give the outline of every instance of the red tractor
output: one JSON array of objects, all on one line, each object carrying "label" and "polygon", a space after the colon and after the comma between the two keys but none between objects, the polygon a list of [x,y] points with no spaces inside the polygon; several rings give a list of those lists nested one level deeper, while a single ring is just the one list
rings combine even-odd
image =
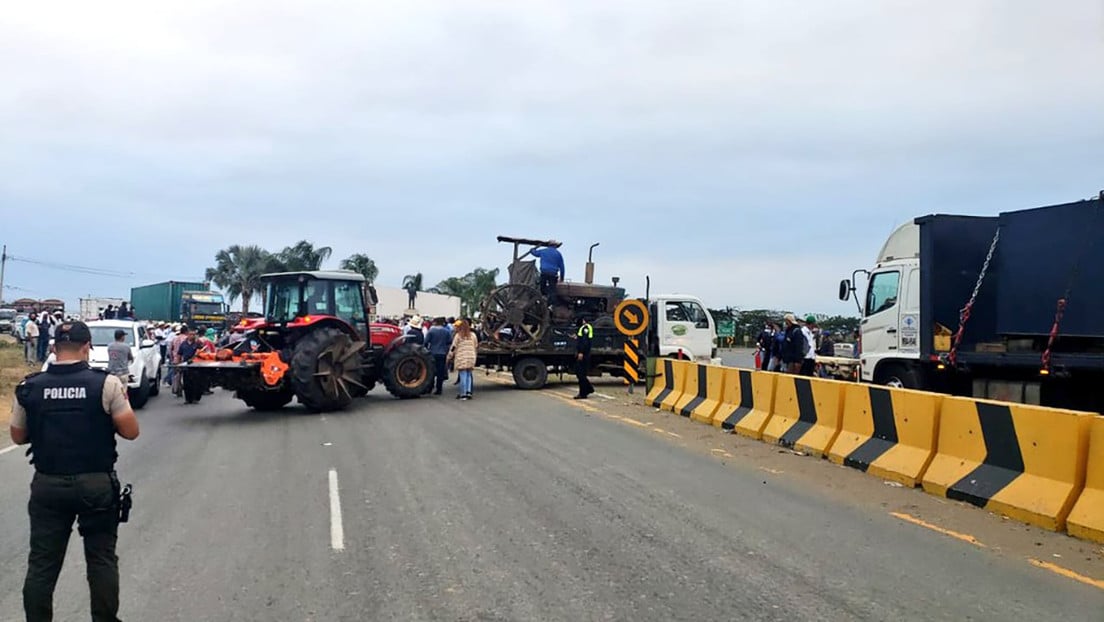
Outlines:
[{"label": "red tractor", "polygon": [[243,319],[233,330],[236,334],[228,346],[212,354],[200,354],[192,361],[177,368],[182,375],[185,398],[196,402],[210,386],[231,390],[251,408],[271,411],[287,405],[294,397],[311,412],[340,410],[381,382],[397,398],[413,398],[427,393],[434,380],[434,360],[422,345],[406,342],[401,328],[385,324],[369,324],[366,280],[357,273],[346,271],[319,271],[269,274],[262,277],[265,288],[264,318]]}]

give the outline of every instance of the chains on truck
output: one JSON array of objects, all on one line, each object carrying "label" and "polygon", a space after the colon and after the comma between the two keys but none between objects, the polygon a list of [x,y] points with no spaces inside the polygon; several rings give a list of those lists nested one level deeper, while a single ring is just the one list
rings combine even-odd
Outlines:
[{"label": "chains on truck", "polygon": [[[1060,326],[1065,312],[1068,306],[1072,290],[1080,274],[1080,267],[1082,258],[1088,255],[1097,240],[1092,232],[1099,231],[1099,226],[1086,228],[1087,240],[1085,245],[1075,260],[1063,296],[1057,300],[1055,317],[1041,361],[1041,373],[1049,374],[1051,370],[1052,350],[1059,336]],[[1104,207],[1098,204],[1094,209],[1098,222],[1104,212]],[[1104,201],[1104,190],[1099,197]]]},{"label": "chains on truck", "polygon": [[970,298],[965,305],[959,312],[960,318],[958,329],[954,336],[952,346],[946,358],[946,362],[953,366],[957,364],[957,351],[963,337],[967,322],[970,318],[973,308],[993,258],[1000,236],[1000,229],[998,225]]}]

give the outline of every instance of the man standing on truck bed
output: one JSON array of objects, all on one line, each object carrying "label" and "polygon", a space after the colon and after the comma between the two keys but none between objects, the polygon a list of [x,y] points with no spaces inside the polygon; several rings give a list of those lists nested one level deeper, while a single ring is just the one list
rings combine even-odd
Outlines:
[{"label": "man standing on truck bed", "polygon": [[542,295],[549,296],[555,293],[556,284],[565,279],[565,265],[562,255],[558,249],[562,245],[558,242],[553,241],[550,246],[534,248],[528,253],[540,260],[540,290]]}]

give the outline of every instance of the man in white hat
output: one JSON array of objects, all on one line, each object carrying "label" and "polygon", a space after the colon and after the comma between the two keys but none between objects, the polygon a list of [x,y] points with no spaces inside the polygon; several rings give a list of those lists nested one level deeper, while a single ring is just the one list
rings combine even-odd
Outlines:
[{"label": "man in white hat", "polygon": [[405,336],[407,343],[416,343],[419,345],[424,345],[425,336],[422,317],[416,315],[409,320]]}]

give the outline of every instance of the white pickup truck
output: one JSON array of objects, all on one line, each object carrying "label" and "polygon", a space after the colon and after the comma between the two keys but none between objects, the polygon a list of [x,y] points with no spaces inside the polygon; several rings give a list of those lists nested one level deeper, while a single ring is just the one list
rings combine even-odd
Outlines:
[{"label": "white pickup truck", "polygon": [[[106,370],[108,363],[107,347],[115,341],[115,332],[122,329],[125,333],[125,343],[130,346],[133,357],[130,367],[130,375],[128,385],[128,395],[132,408],[137,409],[144,407],[149,397],[155,396],[159,393],[161,374],[161,361],[160,350],[151,336],[147,335],[145,327],[137,322],[118,320],[89,321],[88,324],[92,337],[92,348],[89,359],[90,367]],[[55,355],[51,353],[43,367],[43,371],[55,359]]]}]

